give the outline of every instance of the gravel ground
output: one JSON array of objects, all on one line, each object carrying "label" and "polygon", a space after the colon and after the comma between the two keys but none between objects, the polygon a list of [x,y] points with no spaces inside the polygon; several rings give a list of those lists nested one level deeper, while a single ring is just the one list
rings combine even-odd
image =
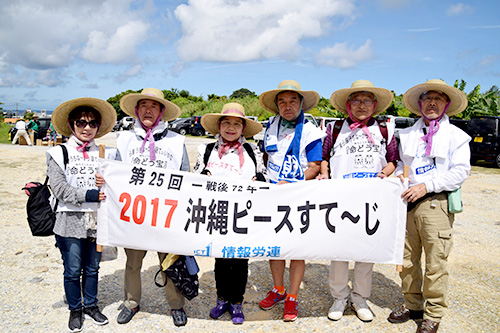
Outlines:
[{"label": "gravel ground", "polygon": [[[369,304],[376,317],[372,323],[363,323],[349,310],[339,322],[331,322],[326,316],[332,300],[328,290],[328,261],[308,261],[304,278],[299,295],[299,317],[293,324],[281,321],[283,305],[279,305],[269,311],[260,310],[258,303],[272,285],[268,261],[250,261],[250,271],[244,305],[245,323],[240,326],[232,325],[228,313],[218,320],[212,320],[208,314],[215,301],[215,288],[212,258],[199,258],[200,295],[185,306],[189,318],[186,328],[176,328],[172,322],[165,296],[152,282],[158,266],[156,253],[147,253],[143,268],[143,292],[141,310],[129,324],[121,325],[115,323],[123,297],[123,277],[126,254],[119,248],[118,259],[101,263],[99,287],[99,307],[110,320],[110,324],[100,327],[87,320],[84,324],[84,332],[131,332],[192,331],[196,332],[237,331],[267,332],[272,331],[398,332],[414,332],[417,325],[412,321],[402,324],[390,324],[386,319],[391,311],[402,303],[399,277],[393,265],[374,265],[373,289]],[[45,174],[45,147],[15,146],[0,144],[0,258],[0,330],[4,332],[66,332],[69,312],[64,301],[62,261],[53,237],[32,237],[26,219],[25,206],[27,198],[20,188],[28,181],[43,181]],[[489,167],[474,167],[470,177],[463,186],[464,212],[456,215],[454,245],[449,263],[451,280],[448,312],[440,326],[441,332],[500,332],[500,273],[499,266],[500,250],[497,244],[500,237],[500,171]],[[187,144],[191,162],[195,162],[195,148],[204,138],[188,138]],[[114,145],[114,133],[98,140],[108,145]]]}]

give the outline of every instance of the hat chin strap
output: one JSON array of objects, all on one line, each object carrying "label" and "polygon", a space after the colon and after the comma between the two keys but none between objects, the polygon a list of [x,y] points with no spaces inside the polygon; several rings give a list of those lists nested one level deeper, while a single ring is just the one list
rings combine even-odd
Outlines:
[{"label": "hat chin strap", "polygon": [[[374,144],[375,144],[375,139],[374,141],[373,137],[366,124],[356,119],[352,113],[349,102],[347,99],[346,104],[346,109],[349,117],[354,123],[350,125],[349,125],[351,130],[353,130],[359,127],[361,127],[363,131],[367,136],[370,141]],[[374,107],[372,112],[367,119],[370,119],[374,113],[375,112],[378,101],[375,101]]]},{"label": "hat chin strap", "polygon": [[423,112],[422,111],[421,101],[420,100],[418,101],[419,109],[421,114],[425,119],[429,121],[429,132],[422,137],[421,137],[427,144],[426,148],[425,155],[429,156],[431,152],[432,148],[432,146],[433,136],[436,134],[440,127],[439,122],[446,113],[448,109],[451,102],[451,99],[447,104],[443,112],[438,118],[432,120],[425,116]]},{"label": "hat chin strap", "polygon": [[150,160],[155,162],[156,158],[155,147],[155,143],[153,133],[154,128],[158,125],[161,120],[165,110],[165,106],[163,106],[163,107],[160,114],[151,128],[148,128],[144,125],[139,116],[137,106],[135,106],[135,113],[139,122],[143,128],[146,132],[145,138],[144,139],[140,150],[141,154],[143,153],[146,142],[150,141],[149,142],[150,154]]}]

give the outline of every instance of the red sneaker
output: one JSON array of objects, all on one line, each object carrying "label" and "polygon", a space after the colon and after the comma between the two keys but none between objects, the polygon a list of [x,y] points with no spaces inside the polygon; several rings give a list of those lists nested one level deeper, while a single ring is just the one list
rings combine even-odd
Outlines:
[{"label": "red sneaker", "polygon": [[298,303],[299,302],[290,300],[285,300],[284,314],[283,318],[285,322],[295,321],[297,319],[298,311],[297,306],[298,308]]},{"label": "red sneaker", "polygon": [[267,310],[272,308],[278,303],[286,299],[287,294],[286,291],[283,295],[279,294],[276,288],[273,288],[269,293],[268,291],[267,297],[260,302],[259,305],[263,310]]}]

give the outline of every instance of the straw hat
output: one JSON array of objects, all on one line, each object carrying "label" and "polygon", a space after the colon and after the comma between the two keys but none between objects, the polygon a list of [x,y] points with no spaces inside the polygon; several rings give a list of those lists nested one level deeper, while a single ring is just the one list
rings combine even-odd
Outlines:
[{"label": "straw hat", "polygon": [[164,94],[161,90],[154,88],[145,88],[139,93],[133,93],[125,95],[120,99],[120,108],[127,114],[132,117],[137,118],[135,108],[140,100],[147,99],[156,101],[164,106],[165,110],[162,117],[162,120],[167,121],[172,120],[178,118],[181,113],[181,109],[175,104],[169,101],[164,98]]},{"label": "straw hat", "polygon": [[336,91],[332,94],[330,99],[331,103],[336,110],[338,110],[347,115],[346,103],[350,95],[355,92],[368,92],[372,93],[375,97],[377,101],[377,105],[372,116],[374,116],[383,112],[391,105],[394,96],[392,92],[386,89],[382,88],[375,87],[371,81],[365,80],[358,80],[352,83],[351,88],[341,89]]},{"label": "straw hat", "polygon": [[417,115],[422,116],[418,102],[422,93],[430,91],[434,91],[446,94],[449,98],[451,102],[446,113],[449,117],[450,116],[460,113],[468,106],[468,100],[466,94],[462,91],[452,86],[447,85],[443,80],[435,79],[431,79],[422,84],[417,85],[409,89],[403,96],[403,102],[406,108]]},{"label": "straw hat", "polygon": [[214,135],[219,134],[218,122],[220,118],[226,116],[230,116],[245,119],[245,127],[242,133],[243,137],[251,137],[258,133],[262,130],[262,125],[258,122],[245,117],[245,109],[241,104],[237,103],[228,103],[223,106],[221,113],[211,113],[203,115],[201,119],[201,123],[204,129]]},{"label": "straw hat", "polygon": [[59,105],[52,114],[51,120],[56,131],[61,134],[68,137],[73,133],[68,123],[69,114],[76,108],[80,106],[88,106],[93,108],[98,111],[101,117],[101,123],[95,138],[98,138],[110,132],[116,123],[117,117],[116,111],[110,103],[100,99],[87,97],[78,98],[67,101]]},{"label": "straw hat", "polygon": [[276,96],[280,93],[286,91],[291,91],[296,92],[303,97],[303,104],[302,109],[306,112],[313,108],[318,104],[319,100],[319,94],[314,91],[309,91],[301,90],[300,84],[296,81],[292,80],[284,80],[278,85],[278,89],[271,90],[263,93],[259,96],[259,100],[262,107],[267,110],[278,115],[279,111],[275,103]]}]

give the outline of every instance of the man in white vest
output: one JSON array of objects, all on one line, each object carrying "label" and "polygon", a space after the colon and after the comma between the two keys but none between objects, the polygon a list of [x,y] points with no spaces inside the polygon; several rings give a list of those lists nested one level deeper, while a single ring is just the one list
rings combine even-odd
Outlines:
[{"label": "man in white vest", "polygon": [[[277,115],[270,118],[265,132],[263,144],[264,160],[267,165],[267,173],[272,183],[283,184],[314,179],[320,170],[320,164],[322,157],[322,139],[325,135],[323,132],[304,118],[304,112],[314,108],[319,101],[319,94],[314,91],[307,91],[301,90],[299,83],[292,80],[285,80],[280,83],[277,89],[262,93],[259,98],[262,107]],[[288,295],[284,287],[285,260],[270,260],[270,265],[274,286],[265,299],[260,302],[260,307],[265,310],[270,309],[279,302],[285,300],[283,321],[293,321],[297,318],[298,310],[298,303],[297,299],[299,287],[305,271],[305,260],[290,260],[290,286]],[[286,238],[286,234],[276,236]]]},{"label": "man in white vest", "polygon": [[[447,85],[444,81],[434,79],[410,88],[403,96],[403,103],[407,109],[421,117],[413,126],[400,131],[400,161],[395,172],[396,176],[402,177],[403,166],[409,166],[410,187],[401,195],[408,203],[408,208],[403,269],[400,274],[405,304],[391,313],[388,320],[393,323],[401,323],[411,320],[423,320],[418,327],[417,332],[436,332],[447,307],[448,277],[447,261],[452,245],[452,231],[455,210],[450,206],[451,200],[468,176],[470,171],[470,153],[469,142],[471,138],[464,132],[450,123],[449,117],[463,111],[467,106],[467,98],[465,93],[454,87]],[[423,273],[421,261],[422,249],[425,254],[425,269]]]},{"label": "man in white vest", "polygon": [[[172,131],[167,130],[166,121],[175,119],[180,115],[181,111],[177,105],[165,99],[162,91],[154,88],[147,88],[138,93],[127,94],[120,99],[120,106],[123,111],[136,119],[133,130],[120,132],[117,137],[117,147],[123,161],[138,165],[145,165],[168,169],[180,170],[190,172],[190,166],[184,137]],[[141,291],[141,274],[142,262],[147,250],[125,249],[127,257],[124,286],[125,296],[124,306],[117,318],[118,323],[123,324],[128,323],[140,309]],[[165,286],[166,297],[171,308],[171,313],[173,321],[176,326],[184,326],[187,322],[187,317],[183,308],[185,301],[184,297],[169,278],[163,273],[164,279],[168,280]],[[160,265],[167,253],[158,253]]]},{"label": "man in white vest", "polygon": [[[384,178],[392,174],[399,159],[398,149],[394,133],[394,125],[389,123],[376,121],[373,117],[383,112],[391,105],[393,98],[393,93],[387,89],[376,87],[369,80],[357,80],[348,88],[337,90],[331,96],[330,100],[335,109],[340,111],[349,117],[344,120],[337,121],[331,126],[327,126],[327,135],[323,143],[323,159],[319,179],[350,179],[379,177]],[[348,287],[349,275],[349,261],[331,261],[329,279],[329,287],[334,301],[328,313],[328,318],[335,321],[340,320],[350,301],[352,308],[360,319],[365,322],[373,321],[373,315],[366,301],[371,295],[373,263],[365,262],[355,262],[352,290]]]}]

